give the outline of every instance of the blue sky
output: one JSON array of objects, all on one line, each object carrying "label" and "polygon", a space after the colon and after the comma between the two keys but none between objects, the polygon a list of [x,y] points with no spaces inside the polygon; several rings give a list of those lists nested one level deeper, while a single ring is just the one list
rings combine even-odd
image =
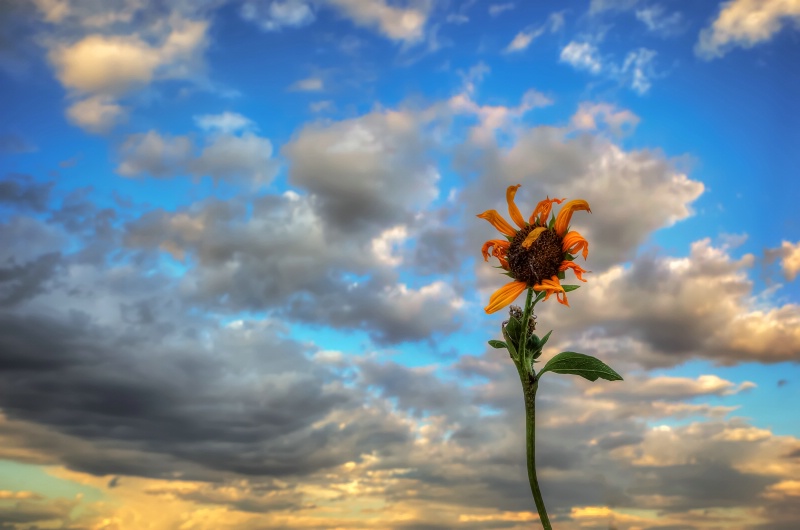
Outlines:
[{"label": "blue sky", "polygon": [[492,208],[507,217],[505,189],[521,183],[516,201],[525,216],[544,196],[586,199],[593,213],[576,212],[572,225],[590,241],[587,282],[569,295],[570,309],[550,300],[537,307],[538,326],[555,331],[543,357],[568,349],[599,356],[624,375],[624,383],[542,380],[539,435],[543,490],[559,528],[715,528],[720,516],[757,528],[795,528],[799,520],[800,427],[785,405],[800,400],[800,251],[798,123],[800,2],[784,1],[587,0],[562,2],[419,0],[169,0],[37,0],[6,2],[0,9],[0,327],[0,529],[71,528],[174,528],[193,511],[195,528],[523,528],[536,516],[524,487],[521,399],[510,361],[486,346],[504,317],[482,309],[505,278],[481,258],[480,246],[498,232],[474,215]]}]

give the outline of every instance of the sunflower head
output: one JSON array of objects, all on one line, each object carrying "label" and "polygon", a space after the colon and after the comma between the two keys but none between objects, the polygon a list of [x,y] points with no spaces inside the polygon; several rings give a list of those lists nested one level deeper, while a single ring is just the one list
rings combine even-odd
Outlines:
[{"label": "sunflower head", "polygon": [[566,203],[556,215],[551,216],[552,203],[560,204],[566,199],[545,199],[538,204],[526,223],[513,199],[520,185],[508,187],[506,194],[510,216],[518,228],[514,228],[496,210],[488,210],[477,217],[487,220],[505,236],[506,240],[489,240],[483,246],[482,252],[486,262],[490,254],[499,259],[500,265],[514,281],[504,286],[493,294],[485,311],[490,314],[508,305],[527,288],[531,287],[536,291],[545,291],[545,301],[555,292],[558,302],[568,306],[566,291],[560,283],[566,269],[572,269],[578,279],[585,282],[581,275],[587,272],[573,262],[576,253],[581,252],[585,260],[588,255],[588,242],[578,233],[568,229],[573,212],[582,210],[592,213],[586,200],[573,200]]}]

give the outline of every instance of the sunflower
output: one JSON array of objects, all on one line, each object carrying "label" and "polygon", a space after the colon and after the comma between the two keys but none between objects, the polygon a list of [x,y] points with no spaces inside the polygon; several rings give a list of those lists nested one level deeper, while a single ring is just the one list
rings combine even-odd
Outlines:
[{"label": "sunflower", "polygon": [[569,306],[565,289],[560,283],[566,269],[571,269],[579,280],[584,281],[582,274],[587,272],[574,262],[575,256],[580,251],[585,261],[588,255],[588,242],[577,232],[568,230],[572,214],[580,210],[591,212],[589,205],[585,200],[573,200],[564,204],[557,216],[553,215],[548,223],[553,203],[561,204],[565,199],[546,199],[539,202],[527,222],[513,200],[520,184],[507,187],[506,196],[510,218],[520,229],[515,229],[495,210],[489,210],[476,216],[490,222],[507,240],[495,239],[487,241],[482,248],[483,257],[487,262],[490,254],[499,260],[500,266],[513,281],[505,285],[493,293],[485,309],[486,313],[493,313],[512,303],[530,285],[537,292],[545,291],[545,301],[554,293],[561,304]]}]

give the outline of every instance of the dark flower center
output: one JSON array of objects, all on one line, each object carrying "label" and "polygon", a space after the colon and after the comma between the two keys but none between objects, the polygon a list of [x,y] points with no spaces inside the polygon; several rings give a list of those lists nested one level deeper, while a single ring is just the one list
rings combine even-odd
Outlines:
[{"label": "dark flower center", "polygon": [[537,227],[531,225],[520,230],[511,242],[507,257],[510,271],[516,280],[525,282],[530,285],[537,285],[544,279],[550,279],[553,275],[557,275],[559,267],[563,261],[562,238],[557,235],[554,230],[548,229],[542,232],[529,248],[524,248],[522,244],[530,232]]}]

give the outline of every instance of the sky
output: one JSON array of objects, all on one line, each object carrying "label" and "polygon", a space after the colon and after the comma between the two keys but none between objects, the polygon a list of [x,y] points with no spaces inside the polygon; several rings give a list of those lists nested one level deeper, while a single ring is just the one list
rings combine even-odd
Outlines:
[{"label": "sky", "polygon": [[541,359],[570,350],[600,357],[625,378],[619,383],[552,374],[542,378],[537,398],[537,459],[540,484],[553,526],[559,530],[790,530],[800,525],[800,258],[800,149],[800,0],[577,0],[571,1],[387,0],[1,0],[0,8],[0,530],[527,529],[539,525],[525,470],[524,407],[519,380],[507,352],[489,347],[507,313],[484,313],[490,295],[509,279],[481,256],[481,245],[498,233],[476,214],[495,208],[507,218],[506,187],[521,184],[515,200],[525,216],[546,196],[588,200],[592,212],[576,212],[571,225],[589,241],[586,280],[563,307],[553,297],[536,307],[537,330],[553,332]]}]

